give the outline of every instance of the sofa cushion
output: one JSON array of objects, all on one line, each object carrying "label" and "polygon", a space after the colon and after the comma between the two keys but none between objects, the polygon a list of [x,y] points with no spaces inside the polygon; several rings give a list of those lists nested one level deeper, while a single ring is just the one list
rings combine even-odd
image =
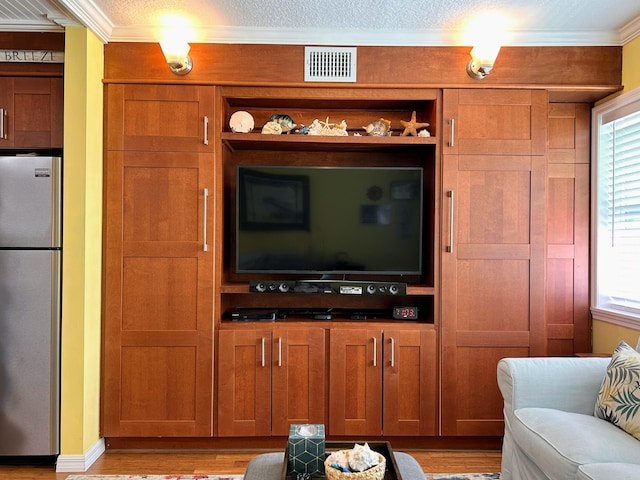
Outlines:
[{"label": "sofa cushion", "polygon": [[578,466],[587,463],[614,462],[634,463],[640,459],[640,442],[612,424],[593,416],[553,409],[528,407],[516,410],[511,427],[514,441],[539,468],[550,478],[575,478]]},{"label": "sofa cushion", "polygon": [[638,480],[640,477],[640,464],[618,463],[598,463],[594,464],[590,464],[579,466],[578,473],[576,480]]},{"label": "sofa cushion", "polygon": [[640,354],[630,346],[622,341],[614,351],[601,387],[595,407],[594,414],[598,417],[611,422],[640,440]]}]

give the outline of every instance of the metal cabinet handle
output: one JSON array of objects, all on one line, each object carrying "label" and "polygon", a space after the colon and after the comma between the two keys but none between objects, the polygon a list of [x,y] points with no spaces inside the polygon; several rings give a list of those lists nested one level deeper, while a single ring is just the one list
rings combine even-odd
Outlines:
[{"label": "metal cabinet handle", "polygon": [[208,194],[209,196],[208,188],[204,188],[203,193],[204,200],[203,201],[203,251],[208,251],[207,236],[207,212]]},{"label": "metal cabinet handle", "polygon": [[208,122],[209,124],[208,116],[204,116],[204,137],[203,141],[204,145],[208,145],[209,144],[208,137]]},{"label": "metal cabinet handle", "polygon": [[2,108],[0,108],[0,138],[3,139],[7,139],[7,135],[5,131],[5,118],[7,114],[6,110]]},{"label": "metal cabinet handle", "polygon": [[449,225],[449,244],[446,248],[446,252],[453,253],[454,243],[454,190],[447,191],[447,195],[450,199]]},{"label": "metal cabinet handle", "polygon": [[452,147],[452,149],[455,145],[454,141],[455,137],[455,119],[451,118],[449,122],[450,124],[450,136],[449,147]]},{"label": "metal cabinet handle", "polygon": [[376,367],[377,367],[377,338],[375,337],[373,337],[373,366]]},{"label": "metal cabinet handle", "polygon": [[395,366],[395,342],[393,337],[390,337],[391,349],[391,353],[390,366],[393,367]]},{"label": "metal cabinet handle", "polygon": [[277,364],[279,368],[280,367],[282,366],[282,339],[280,336],[278,339],[278,360]]},{"label": "metal cabinet handle", "polygon": [[262,337],[261,340],[261,367],[263,367],[263,369],[266,365],[265,360],[265,337]]}]

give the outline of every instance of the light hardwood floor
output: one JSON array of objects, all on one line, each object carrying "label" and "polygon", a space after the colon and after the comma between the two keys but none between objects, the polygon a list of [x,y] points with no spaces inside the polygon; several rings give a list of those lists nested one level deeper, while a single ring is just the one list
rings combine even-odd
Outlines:
[{"label": "light hardwood floor", "polygon": [[[227,451],[215,451],[106,451],[85,474],[242,474],[251,457],[264,452],[259,450]],[[499,452],[455,451],[415,451],[403,450],[414,456],[422,466],[425,472],[442,473],[500,472],[501,456]],[[0,465],[0,479],[25,480],[64,480],[71,473],[56,473],[54,466],[42,466],[36,467]]]}]

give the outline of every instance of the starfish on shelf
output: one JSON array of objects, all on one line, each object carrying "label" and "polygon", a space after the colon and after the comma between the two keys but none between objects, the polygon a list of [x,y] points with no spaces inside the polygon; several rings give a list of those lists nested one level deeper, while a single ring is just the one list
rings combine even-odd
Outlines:
[{"label": "starfish on shelf", "polygon": [[416,136],[418,135],[417,131],[418,129],[428,127],[430,123],[422,123],[416,121],[416,111],[412,111],[411,121],[405,121],[401,120],[400,122],[404,128],[404,130],[401,135],[405,136],[409,135]]}]

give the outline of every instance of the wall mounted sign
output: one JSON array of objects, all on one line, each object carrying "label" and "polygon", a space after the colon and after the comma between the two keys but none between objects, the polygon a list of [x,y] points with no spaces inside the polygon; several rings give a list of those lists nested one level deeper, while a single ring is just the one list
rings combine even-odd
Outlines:
[{"label": "wall mounted sign", "polygon": [[0,49],[0,62],[17,63],[64,63],[64,51],[42,50],[31,50],[9,49]]}]

